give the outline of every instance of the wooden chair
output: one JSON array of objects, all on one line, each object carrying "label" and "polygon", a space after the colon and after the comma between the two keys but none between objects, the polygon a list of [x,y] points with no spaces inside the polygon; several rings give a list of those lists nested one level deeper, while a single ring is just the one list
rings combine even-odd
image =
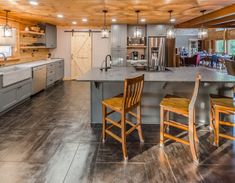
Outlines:
[{"label": "wooden chair", "polygon": [[[195,104],[199,89],[199,88],[201,77],[200,75],[197,75],[195,81],[195,85],[193,93],[191,100],[187,99],[188,98],[183,98],[176,96],[168,95],[161,101],[160,106],[160,145],[164,147],[164,138],[170,139],[190,146],[190,148],[192,155],[194,161],[198,163],[198,159],[196,143],[198,140],[196,132],[195,119]],[[188,131],[189,142],[181,138],[176,137],[168,133],[166,133],[166,128],[168,127],[172,127],[177,128],[181,130]],[[188,118],[188,124],[186,125],[169,119],[171,118],[169,117],[170,113],[174,113]]]},{"label": "wooden chair", "polygon": [[219,127],[220,129],[220,125],[222,126],[235,127],[235,123],[220,120],[220,114],[231,115],[235,115],[235,103],[233,98],[222,96],[216,95],[212,95],[211,93],[210,98],[210,107],[211,105],[210,114],[210,128],[213,129],[214,133],[214,145],[219,146],[219,139],[220,137],[232,140],[235,140],[235,137],[233,136],[228,135],[220,132]]},{"label": "wooden chair", "polygon": [[[141,75],[141,76],[133,78],[126,79],[124,83],[124,94],[108,99],[106,99],[102,101],[103,120],[103,142],[105,142],[106,136],[107,135],[109,135],[121,143],[122,143],[122,146],[123,156],[126,161],[128,158],[126,144],[126,136],[130,134],[135,130],[137,130],[141,142],[144,142],[141,125],[141,101],[144,83],[144,75]],[[111,114],[115,112],[120,113],[121,117],[121,121],[115,121],[107,117]],[[121,137],[120,137],[112,132],[111,133],[111,128],[114,128],[112,127],[117,127],[121,129]],[[126,114],[128,114],[136,118],[137,122],[136,124],[126,119]],[[132,127],[128,130],[126,130],[126,124],[128,124]],[[111,109],[111,111],[107,113],[107,108]],[[134,109],[136,109],[137,113],[133,112]],[[108,122],[110,123],[109,127],[107,123]]]}]

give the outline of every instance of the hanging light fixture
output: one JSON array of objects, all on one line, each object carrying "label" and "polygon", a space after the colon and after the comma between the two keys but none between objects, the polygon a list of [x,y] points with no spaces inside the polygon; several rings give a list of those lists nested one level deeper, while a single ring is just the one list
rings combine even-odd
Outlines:
[{"label": "hanging light fixture", "polygon": [[171,21],[174,20],[172,18],[172,14],[173,10],[170,10],[168,11],[170,19],[169,20],[169,26],[167,30],[167,38],[170,39],[174,39],[175,37],[175,31],[173,23],[175,21]]},{"label": "hanging light fixture", "polygon": [[[199,30],[198,34],[198,38],[202,40],[206,39],[208,36],[208,29],[204,27],[203,23],[201,27]],[[207,10],[203,10],[199,11],[202,13],[203,20],[204,19],[204,15],[206,11]],[[204,20],[203,21],[204,23]]]},{"label": "hanging light fixture", "polygon": [[103,10],[104,16],[104,22],[103,29],[101,31],[101,37],[104,38],[109,38],[109,30],[107,29],[106,18],[106,14],[109,12],[107,10]]},{"label": "hanging light fixture", "polygon": [[136,28],[134,33],[134,37],[137,38],[141,38],[142,37],[142,33],[141,29],[139,29],[138,25],[139,27],[139,16],[140,10],[137,10],[135,11],[137,16],[137,21]]},{"label": "hanging light fixture", "polygon": [[6,23],[4,27],[3,26],[4,31],[3,29],[4,32],[3,37],[12,37],[12,29],[8,24],[8,13],[11,11],[9,10],[4,10],[6,14]]}]

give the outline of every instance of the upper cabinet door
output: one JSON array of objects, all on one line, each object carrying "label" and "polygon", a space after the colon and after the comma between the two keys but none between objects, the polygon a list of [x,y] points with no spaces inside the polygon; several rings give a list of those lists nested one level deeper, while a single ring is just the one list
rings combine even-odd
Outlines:
[{"label": "upper cabinet door", "polygon": [[111,48],[114,49],[126,49],[127,45],[127,25],[112,25],[111,30]]},{"label": "upper cabinet door", "polygon": [[46,48],[56,48],[57,46],[57,29],[55,25],[47,24],[46,25],[46,40],[45,38],[46,42]]}]

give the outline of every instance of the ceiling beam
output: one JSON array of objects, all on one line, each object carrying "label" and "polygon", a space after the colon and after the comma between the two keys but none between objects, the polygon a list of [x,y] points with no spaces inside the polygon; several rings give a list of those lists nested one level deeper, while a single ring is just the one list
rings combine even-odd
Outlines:
[{"label": "ceiling beam", "polygon": [[176,27],[183,28],[195,26],[200,27],[200,24],[202,24],[206,22],[211,21],[222,18],[229,16],[235,15],[235,4],[233,4],[231,5],[226,7],[210,13],[206,14],[203,16],[198,17],[188,21],[181,23],[177,25],[176,26]]},{"label": "ceiling beam", "polygon": [[225,23],[218,24],[216,25],[212,25],[207,28],[231,28],[235,27],[235,21],[231,21],[233,22]]},{"label": "ceiling beam", "polygon": [[[204,22],[203,25],[208,26],[220,24],[224,23],[228,23],[234,21],[235,19],[235,15],[230,15],[232,16],[229,16],[217,19],[210,21]],[[199,24],[200,27],[201,25],[203,24]]]}]

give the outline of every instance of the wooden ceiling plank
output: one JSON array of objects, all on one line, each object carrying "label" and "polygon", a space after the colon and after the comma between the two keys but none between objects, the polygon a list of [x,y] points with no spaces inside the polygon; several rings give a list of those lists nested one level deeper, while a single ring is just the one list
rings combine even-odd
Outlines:
[{"label": "wooden ceiling plank", "polygon": [[198,17],[180,24],[176,25],[178,27],[186,27],[194,25],[201,26],[199,25],[207,21],[212,21],[217,19],[222,18],[229,16],[235,15],[235,4],[233,4],[231,5],[226,7],[210,13],[206,14],[203,16]]},{"label": "wooden ceiling plank", "polygon": [[[218,24],[227,23],[231,22],[235,20],[235,15],[230,15],[232,16],[229,16],[221,18],[215,20],[209,21],[202,23],[206,26],[217,25]],[[202,24],[199,24],[200,27]]]}]

